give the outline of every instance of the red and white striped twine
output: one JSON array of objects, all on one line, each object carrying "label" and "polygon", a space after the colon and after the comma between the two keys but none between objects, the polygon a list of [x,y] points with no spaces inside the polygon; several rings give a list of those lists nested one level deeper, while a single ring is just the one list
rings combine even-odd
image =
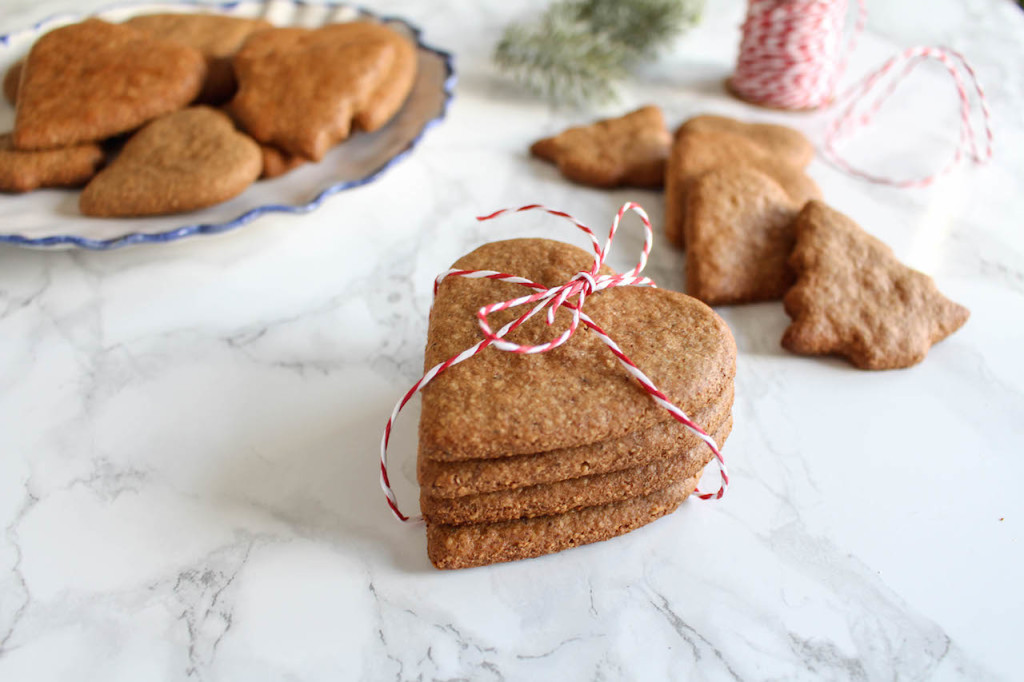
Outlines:
[{"label": "red and white striped twine", "polygon": [[[728,85],[738,96],[755,104],[789,110],[826,108],[848,101],[848,105],[828,127],[823,144],[824,155],[838,167],[851,174],[873,182],[904,187],[926,186],[955,167],[966,156],[979,165],[987,162],[993,154],[993,137],[987,100],[974,71],[961,54],[947,47],[914,47],[901,52],[839,96],[835,95],[837,84],[845,69],[847,56],[866,23],[865,0],[857,0],[857,15],[851,37],[844,47],[843,38],[848,0],[749,0],[747,17],[744,23],[737,68]],[[897,179],[874,174],[858,169],[841,157],[835,143],[869,124],[883,103],[916,66],[928,60],[936,60],[949,72],[955,83],[960,102],[961,125],[957,149],[949,162],[938,171],[920,178]],[[984,132],[984,147],[976,125],[972,98],[976,100]],[[872,101],[867,101],[873,90],[884,85],[881,94]]]},{"label": "red and white striped twine", "polygon": [[[491,346],[501,351],[519,354],[533,354],[547,352],[567,342],[582,324],[597,336],[651,397],[677,420],[707,444],[718,464],[720,475],[720,488],[714,493],[694,492],[700,499],[719,499],[725,494],[729,479],[724,459],[714,439],[675,405],[666,396],[632,361],[616,343],[582,309],[587,296],[606,289],[623,286],[656,286],[652,280],[640,274],[647,262],[653,243],[653,232],[648,216],[638,204],[630,202],[622,206],[613,220],[608,237],[603,247],[592,230],[565,213],[534,204],[514,209],[504,209],[476,219],[485,222],[507,213],[540,210],[569,221],[590,237],[595,255],[592,267],[576,274],[567,283],[550,288],[525,278],[495,271],[450,269],[436,278],[434,288],[435,296],[441,282],[448,277],[483,278],[518,284],[534,291],[521,297],[484,306],[477,313],[478,322],[484,337],[479,343],[429,369],[396,404],[385,428],[381,443],[380,462],[380,484],[389,507],[397,519],[403,522],[418,522],[423,517],[410,517],[402,512],[390,483],[387,468],[387,449],[393,426],[400,412],[416,393],[449,368],[471,358]],[[607,275],[599,274],[610,250],[621,219],[631,209],[643,220],[645,239],[638,264],[626,273]],[[537,345],[523,345],[506,340],[505,336],[547,307],[546,324],[553,325],[557,310],[563,307],[571,312],[571,322],[564,332],[551,341]],[[525,313],[494,332],[487,319],[490,314],[524,305],[533,306]]]}]

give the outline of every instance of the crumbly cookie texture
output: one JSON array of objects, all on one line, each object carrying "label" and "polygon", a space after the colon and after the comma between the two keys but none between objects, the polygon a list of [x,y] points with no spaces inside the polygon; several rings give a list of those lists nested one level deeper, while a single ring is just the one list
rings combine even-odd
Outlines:
[{"label": "crumbly cookie texture", "polygon": [[[495,522],[565,513],[574,510],[611,503],[649,494],[665,487],[667,482],[698,476],[713,456],[706,444],[701,442],[689,450],[674,450],[651,462],[608,473],[596,474],[544,484],[451,499],[437,498],[421,495],[421,510],[427,522],[454,525]],[[723,445],[732,427],[732,417],[728,414],[721,424],[705,425],[719,447]]]},{"label": "crumbly cookie texture", "polygon": [[[435,500],[448,499],[512,490],[623,470],[661,460],[702,445],[699,438],[677,421],[671,420],[629,433],[622,437],[570,448],[558,449],[542,453],[478,460],[442,462],[420,457],[418,471],[421,495]],[[728,385],[722,395],[688,416],[711,433],[728,419],[734,399],[733,387]]]},{"label": "crumbly cookie texture", "polygon": [[[668,412],[654,402],[594,334],[580,332],[559,348],[542,354],[524,355],[489,349],[441,374],[424,389],[420,434],[420,456],[442,461],[492,458],[534,453],[600,442],[672,419]],[[735,375],[736,347],[729,329],[717,314],[700,301],[679,293],[656,288],[623,287],[606,290],[587,299],[587,312],[685,413],[693,414],[723,392]],[[425,361],[427,369],[476,344],[481,338],[475,312],[486,304],[523,296],[523,286],[484,279],[449,278],[442,282],[430,314]],[[592,265],[592,254],[571,245],[545,239],[520,239],[488,243],[459,260],[454,267],[514,273],[547,286],[557,286]],[[540,314],[516,330],[510,338],[539,344],[554,338],[569,324],[570,314],[563,307],[550,327]],[[522,312],[514,310],[492,316],[491,324],[499,327]]]},{"label": "crumbly cookie texture", "polygon": [[76,187],[84,184],[95,175],[104,159],[104,152],[97,143],[85,143],[64,148],[36,151],[22,151],[14,149],[9,133],[0,136],[0,191],[11,192],[26,192],[41,188]]},{"label": "crumbly cookie texture", "polygon": [[672,138],[666,126],[662,111],[657,106],[647,106],[620,117],[602,120],[590,125],[571,128],[556,136],[539,140],[530,147],[535,156],[555,163],[565,177],[579,183],[601,187],[629,186],[660,187],[664,184],[665,166]]},{"label": "crumbly cookie texture", "polygon": [[561,514],[494,523],[463,525],[427,524],[427,549],[430,560],[439,569],[457,569],[534,557],[623,535],[674,511],[696,487],[698,480],[693,478],[670,482],[665,488],[647,495]]},{"label": "crumbly cookie texture", "polygon": [[803,354],[832,354],[844,356],[858,368],[878,370],[909,367],[922,361],[931,346],[959,329],[969,318],[969,310],[941,295],[931,277],[908,267],[897,260],[888,246],[865,232],[852,220],[820,201],[812,201],[801,211],[795,222],[796,244],[789,262],[797,276],[797,281],[784,298],[785,310],[792,320],[782,339],[782,346],[793,352]]},{"label": "crumbly cookie texture", "polygon": [[795,280],[787,261],[794,243],[793,222],[800,208],[773,178],[757,170],[746,166],[721,166],[697,177],[690,186],[687,198],[686,243],[686,292],[710,305],[731,304],[781,299]]},{"label": "crumbly cookie texture", "polygon": [[159,39],[146,32],[125,25],[90,19],[83,22],[62,27],[43,35],[34,45],[25,60],[18,90],[13,142],[17,149],[46,149],[105,139],[137,128],[156,117],[183,108],[199,94],[206,72],[206,61],[196,49],[175,42]]},{"label": "crumbly cookie texture", "polygon": [[85,215],[109,217],[144,216],[191,211],[225,201],[244,191],[262,172],[262,159],[259,147],[252,139],[236,130],[232,121],[222,112],[201,105],[169,114],[150,123],[127,142],[118,157],[86,186],[80,197],[80,208]]}]

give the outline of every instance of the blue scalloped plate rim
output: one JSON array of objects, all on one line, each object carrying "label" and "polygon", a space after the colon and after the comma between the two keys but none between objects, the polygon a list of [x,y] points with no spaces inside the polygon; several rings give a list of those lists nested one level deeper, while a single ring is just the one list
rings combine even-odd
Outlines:
[{"label": "blue scalloped plate rim", "polygon": [[[245,225],[268,213],[304,214],[315,210],[334,194],[371,183],[407,157],[419,143],[426,133],[445,119],[452,101],[457,78],[454,67],[454,56],[449,52],[423,43],[421,29],[398,16],[379,15],[355,4],[340,2],[329,2],[316,3],[303,0],[290,0],[295,6],[320,5],[331,7],[350,7],[362,15],[373,17],[383,22],[396,22],[405,25],[415,39],[418,49],[429,51],[442,59],[445,69],[443,88],[444,100],[441,111],[436,117],[427,121],[417,135],[400,151],[367,175],[359,179],[339,182],[328,186],[308,202],[294,205],[272,204],[255,207],[227,222],[192,224],[157,233],[134,232],[104,240],[98,240],[78,235],[54,235],[46,237],[32,238],[17,234],[0,234],[0,243],[32,247],[73,246],[93,250],[109,250],[136,244],[169,242],[196,235],[219,234]],[[228,10],[239,5],[238,1],[216,2],[211,3],[200,0],[174,0],[173,4]],[[32,30],[38,30],[62,17],[83,15],[63,13],[53,15],[35,24]],[[117,3],[95,10],[94,14],[141,5],[146,3]],[[0,44],[7,44],[13,33],[0,35]]]}]

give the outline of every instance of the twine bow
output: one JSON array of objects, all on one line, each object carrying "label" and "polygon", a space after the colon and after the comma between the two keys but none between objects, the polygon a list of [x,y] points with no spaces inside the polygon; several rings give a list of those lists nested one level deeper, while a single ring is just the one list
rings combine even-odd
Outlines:
[{"label": "twine bow", "polygon": [[[422,517],[409,517],[401,511],[389,480],[387,468],[387,449],[393,425],[401,411],[411,398],[447,369],[478,354],[490,346],[502,351],[520,354],[533,354],[547,352],[566,343],[582,324],[597,336],[652,398],[675,418],[709,446],[719,467],[721,484],[715,493],[693,493],[702,499],[720,499],[727,489],[729,480],[724,460],[714,439],[667,398],[663,392],[634,364],[613,339],[582,310],[588,296],[613,287],[628,286],[656,287],[654,281],[640,274],[646,265],[653,243],[653,232],[648,216],[638,204],[629,201],[621,207],[614,218],[608,237],[603,246],[591,229],[575,220],[569,214],[534,204],[514,209],[504,209],[476,219],[480,221],[491,220],[506,213],[539,210],[569,221],[590,237],[595,256],[592,268],[580,271],[564,284],[549,288],[529,279],[497,271],[450,269],[436,277],[434,288],[435,298],[441,282],[450,277],[494,280],[518,284],[533,290],[531,294],[484,306],[477,311],[478,323],[484,337],[480,342],[428,370],[397,403],[385,428],[381,443],[380,484],[392,513],[402,522],[418,522]],[[645,239],[637,266],[624,274],[599,274],[610,251],[621,219],[631,209],[643,220]],[[556,313],[562,306],[571,312],[570,325],[553,340],[537,345],[520,344],[505,339],[507,335],[546,308],[546,321],[549,326],[554,324]],[[532,308],[495,331],[487,320],[492,313],[532,304]]]}]

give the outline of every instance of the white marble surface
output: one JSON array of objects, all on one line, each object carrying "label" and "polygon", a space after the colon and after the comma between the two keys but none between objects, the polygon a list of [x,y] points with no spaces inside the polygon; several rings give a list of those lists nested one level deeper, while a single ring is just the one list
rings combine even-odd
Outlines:
[{"label": "white marble surface", "polygon": [[[1005,0],[872,1],[870,30],[852,61],[852,77],[913,42],[948,43],[968,54],[990,94],[999,148],[991,166],[962,170],[930,189],[905,191],[867,185],[816,161],[810,169],[830,201],[893,246],[900,258],[934,275],[943,291],[972,309],[971,321],[913,370],[861,373],[841,362],[788,356],[777,344],[787,319],[778,303],[723,310],[740,346],[735,429],[726,449],[735,483],[721,503],[688,502],[676,513],[626,537],[536,560],[458,572],[431,569],[422,532],[393,522],[376,485],[376,443],[392,403],[419,374],[431,278],[464,251],[494,237],[553,234],[576,240],[563,226],[532,218],[478,226],[472,215],[537,200],[603,226],[623,199],[636,198],[659,220],[664,206],[657,192],[587,190],[569,184],[524,152],[532,139],[599,113],[553,110],[521,94],[494,73],[486,58],[503,24],[530,11],[519,3],[367,3],[422,24],[428,41],[457,52],[461,80],[450,118],[381,182],[336,197],[311,216],[266,218],[232,234],[107,253],[0,251],[0,680],[685,679],[1021,679],[1024,458],[1024,14]],[[826,116],[755,111],[725,97],[720,87],[734,56],[742,3],[710,0],[705,23],[659,64],[644,70],[609,114],[649,101],[661,103],[673,124],[701,110],[786,122],[819,139]],[[928,69],[901,90],[896,105],[850,153],[891,173],[922,168],[952,149],[956,119],[952,87]],[[15,29],[53,12],[95,2],[3,0],[0,29]],[[414,412],[400,426],[394,466],[404,500],[413,500]],[[661,246],[650,269],[664,287],[682,284],[681,255]],[[624,266],[639,237],[629,232],[614,264]]]}]

